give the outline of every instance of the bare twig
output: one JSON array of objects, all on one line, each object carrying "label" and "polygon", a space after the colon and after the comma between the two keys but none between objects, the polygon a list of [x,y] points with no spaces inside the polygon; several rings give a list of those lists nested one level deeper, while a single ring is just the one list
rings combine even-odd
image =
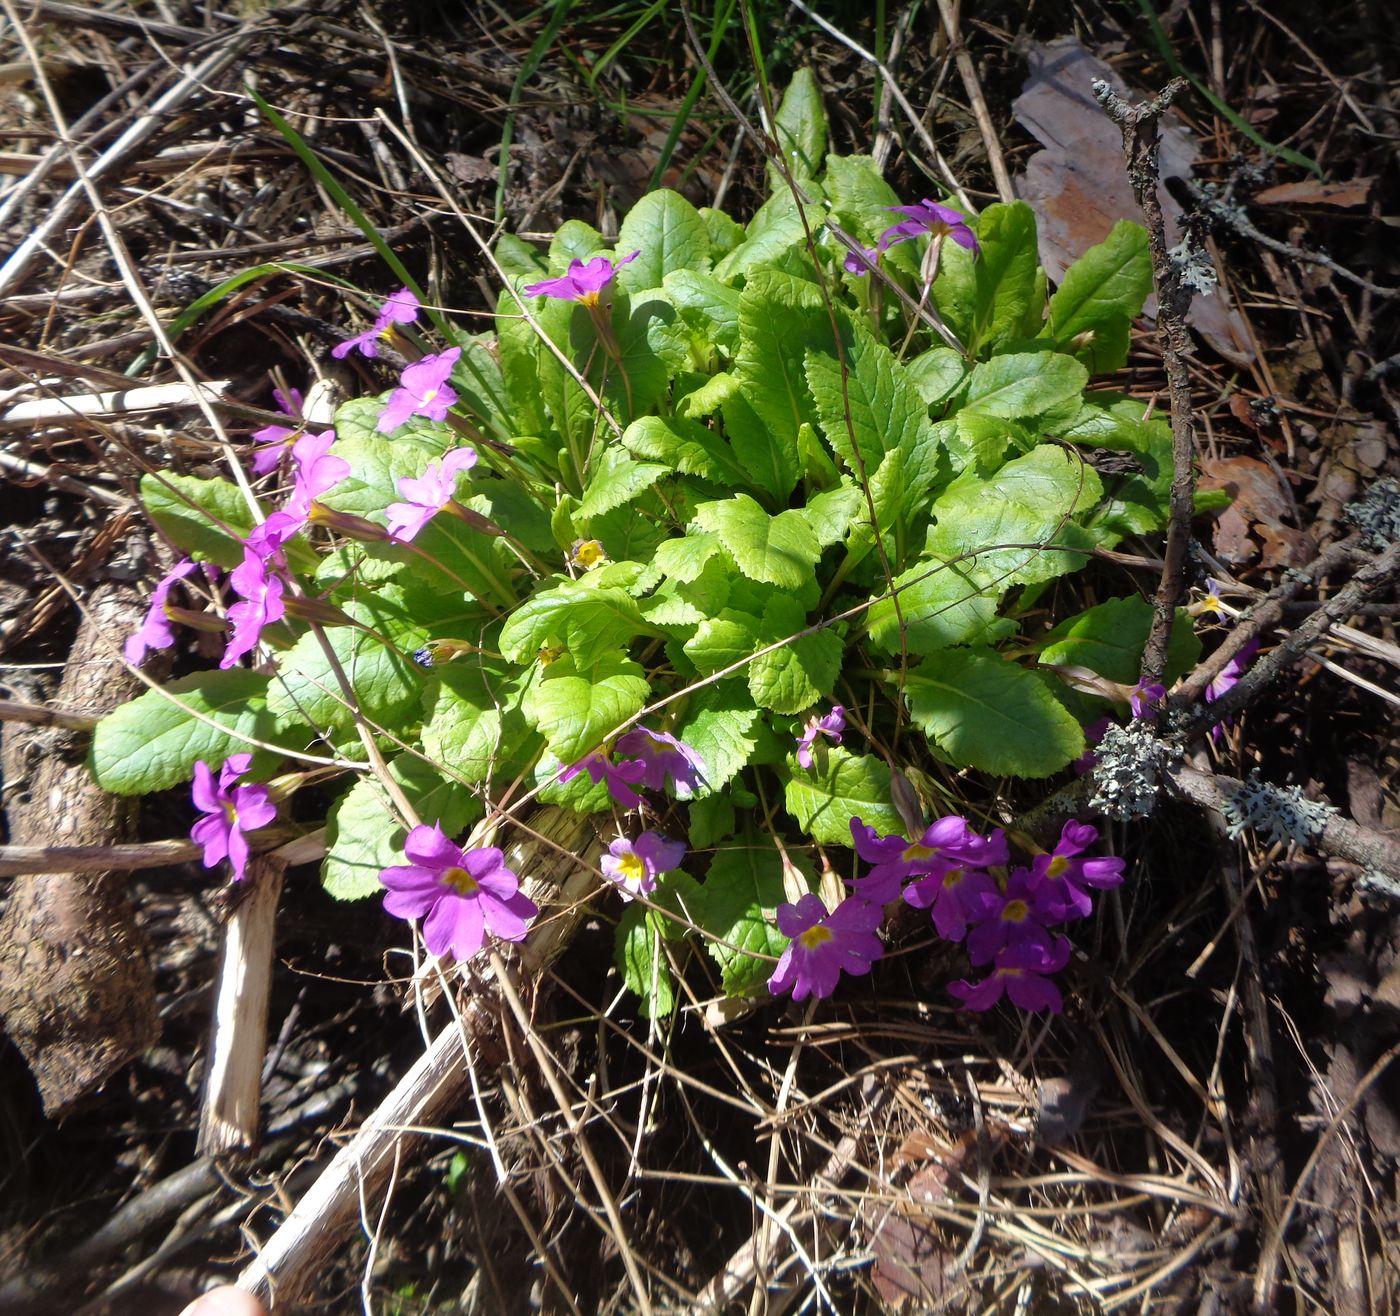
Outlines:
[{"label": "bare twig", "polygon": [[1190,380],[1186,359],[1192,348],[1184,321],[1192,290],[1181,279],[1168,253],[1164,217],[1158,194],[1159,119],[1186,84],[1184,79],[1174,79],[1150,101],[1134,106],[1116,94],[1106,81],[1095,79],[1092,90],[1107,114],[1120,128],[1129,181],[1145,217],[1155,290],[1160,304],[1157,321],[1168,381],[1173,442],[1173,476],[1170,498],[1170,516],[1161,578],[1154,602],[1153,626],[1142,658],[1141,683],[1159,682],[1165,667],[1176,605],[1184,592],[1184,565],[1190,537],[1193,506],[1195,448]]}]

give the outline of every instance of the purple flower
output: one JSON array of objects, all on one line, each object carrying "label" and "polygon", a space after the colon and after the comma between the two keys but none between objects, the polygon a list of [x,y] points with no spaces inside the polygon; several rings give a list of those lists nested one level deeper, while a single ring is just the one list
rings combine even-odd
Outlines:
[{"label": "purple flower", "polygon": [[[1205,695],[1206,702],[1215,702],[1237,684],[1261,646],[1257,637],[1247,641],[1206,688]],[[1212,741],[1218,742],[1222,734],[1222,726],[1218,723],[1211,727],[1209,734]]]},{"label": "purple flower", "polygon": [[904,891],[905,901],[914,908],[931,908],[931,917],[939,936],[948,941],[960,941],[966,936],[969,922],[975,923],[987,917],[1001,898],[997,885],[990,875],[979,868],[968,867],[955,861],[938,861],[930,874],[910,884]]},{"label": "purple flower", "polygon": [[457,394],[446,382],[461,354],[461,349],[454,347],[439,354],[426,356],[406,367],[401,376],[399,387],[392,392],[388,402],[378,419],[377,430],[382,433],[389,433],[401,426],[412,416],[419,415],[434,421],[444,420],[450,407],[457,401]]},{"label": "purple flower", "polygon": [[1045,923],[1057,921],[1043,903],[1044,889],[1029,868],[1017,868],[1011,874],[1004,893],[995,894],[967,936],[968,955],[974,966],[990,962],[1005,948],[1029,942],[1049,943],[1049,936],[1044,927]]},{"label": "purple flower", "polygon": [[135,666],[141,664],[148,650],[168,648],[175,643],[175,637],[167,610],[167,600],[174,585],[196,569],[196,563],[186,558],[157,583],[153,591],[149,608],[143,623],[125,642],[124,653],[127,661]]},{"label": "purple flower", "polygon": [[544,280],[524,287],[524,293],[533,296],[545,296],[563,300],[577,301],[591,308],[598,305],[602,291],[614,278],[618,269],[638,257],[640,251],[635,251],[615,263],[605,255],[598,255],[586,263],[577,259],[573,260],[564,276]]},{"label": "purple flower", "polygon": [[342,342],[332,349],[332,357],[342,359],[356,348],[367,358],[377,357],[379,341],[389,342],[393,334],[392,325],[410,323],[417,319],[420,304],[414,294],[406,288],[402,288],[389,297],[380,308],[370,329],[352,338]]},{"label": "purple flower", "polygon": [[228,618],[234,628],[220,666],[225,669],[232,667],[240,657],[254,649],[259,641],[263,628],[281,619],[285,613],[284,586],[280,577],[268,570],[268,564],[251,548],[245,548],[243,563],[230,573],[229,583],[241,601],[228,609]]},{"label": "purple flower", "polygon": [[[266,475],[279,464],[284,451],[301,431],[300,427],[291,428],[279,425],[271,425],[254,432],[251,437],[257,443],[266,445],[254,453],[253,468],[255,475]],[[279,389],[273,389],[273,397],[278,409],[290,416],[299,417],[303,403],[302,394],[293,388],[287,395]]]},{"label": "purple flower", "polygon": [[659,875],[677,868],[688,849],[683,842],[673,840],[657,832],[647,831],[634,842],[621,836],[609,845],[610,854],[601,857],[600,866],[604,876],[617,885],[624,900],[629,902],[639,895],[648,895],[655,890]]},{"label": "purple flower", "polygon": [[382,869],[379,880],[388,890],[383,905],[388,913],[404,918],[423,918],[423,940],[429,951],[438,957],[450,952],[458,962],[468,960],[482,948],[487,930],[502,940],[521,941],[527,933],[526,921],[538,913],[536,905],[519,891],[518,877],[506,866],[502,850],[490,846],[463,852],[436,824],[415,826],[405,840],[404,851],[411,864]]},{"label": "purple flower", "polygon": [[858,818],[852,818],[850,826],[857,855],[876,866],[853,885],[861,897],[881,905],[895,898],[904,879],[911,876],[930,874],[942,861],[949,860],[978,868],[1006,863],[1008,855],[1004,834],[999,830],[986,837],[977,834],[964,817],[951,815],[934,822],[917,842],[911,842],[895,834],[881,838]]},{"label": "purple flower", "polygon": [[390,504],[387,510],[387,524],[390,538],[402,542],[410,542],[433,517],[453,499],[459,474],[470,469],[477,461],[477,452],[468,446],[447,452],[441,460],[430,462],[421,478],[403,477],[398,482],[399,492],[409,501]]},{"label": "purple flower", "polygon": [[609,792],[617,802],[627,809],[634,809],[642,803],[642,797],[632,788],[639,784],[646,768],[641,760],[631,760],[621,763],[614,763],[607,752],[599,751],[574,764],[563,769],[556,779],[561,783],[568,783],[581,772],[586,772],[595,785],[606,781]]},{"label": "purple flower", "polygon": [[350,464],[341,458],[329,454],[336,440],[335,430],[329,430],[317,435],[304,434],[291,448],[295,471],[293,488],[286,505],[271,514],[245,537],[244,543],[265,561],[273,558],[285,543],[298,533],[308,522],[315,500],[341,483],[351,472]]},{"label": "purple flower", "polygon": [[878,250],[883,253],[892,246],[924,234],[951,237],[953,241],[976,254],[979,250],[977,239],[960,211],[924,198],[920,203],[910,206],[897,206],[889,208],[910,218],[885,230],[879,239]]},{"label": "purple flower", "polygon": [[863,277],[876,267],[878,254],[881,248],[875,247],[861,247],[859,251],[848,250],[843,262],[843,268],[852,275]]},{"label": "purple flower", "polygon": [[843,706],[833,706],[830,713],[820,718],[814,714],[807,722],[803,734],[799,739],[796,754],[797,761],[804,769],[811,770],[814,763],[813,748],[819,736],[825,736],[835,744],[840,745],[845,723]]},{"label": "purple flower", "polygon": [[1060,840],[1051,854],[1036,856],[1029,871],[1031,885],[1035,888],[1035,900],[1044,922],[1055,923],[1086,917],[1093,911],[1092,898],[1085,888],[1109,889],[1122,885],[1125,860],[1120,857],[1080,858],[1080,853],[1098,839],[1098,830],[1091,825],[1069,820],[1064,825]]},{"label": "purple flower", "polygon": [[621,757],[631,758],[643,764],[638,781],[645,788],[659,791],[664,790],[667,775],[672,779],[673,791],[683,787],[692,792],[704,781],[704,763],[695,750],[668,733],[657,732],[638,726],[627,732],[616,743],[616,753]]},{"label": "purple flower", "polygon": [[1165,687],[1156,681],[1144,684],[1140,683],[1132,689],[1128,698],[1133,718],[1144,720],[1152,720],[1160,710],[1166,695]]},{"label": "purple flower", "polygon": [[978,1011],[990,1010],[1006,993],[1018,1008],[1030,1011],[1046,1010],[1057,1014],[1063,1009],[1060,991],[1047,975],[1059,972],[1068,961],[1071,951],[1069,940],[1061,935],[1044,943],[1029,941],[1008,947],[997,954],[993,973],[979,984],[961,980],[948,984],[950,993],[962,1000],[965,1008]]},{"label": "purple flower", "polygon": [[637,787],[664,791],[667,775],[672,778],[673,788],[685,787],[692,792],[704,779],[704,763],[693,749],[669,734],[636,727],[621,736],[611,751],[605,748],[590,755],[560,772],[557,779],[562,783],[570,781],[581,772],[586,772],[595,784],[605,781],[615,800],[626,809],[637,808],[642,802]]},{"label": "purple flower", "polygon": [[776,922],[781,933],[793,939],[782,955],[768,985],[774,996],[791,989],[794,1002],[812,995],[824,999],[832,994],[842,972],[856,976],[867,973],[883,952],[884,947],[876,933],[882,918],[882,909],[856,897],[847,898],[829,915],[819,896],[809,893],[794,904],[781,904],[776,911]]},{"label": "purple flower", "polygon": [[266,826],[274,820],[277,812],[266,786],[253,784],[234,787],[234,783],[247,771],[252,759],[252,753],[239,753],[226,758],[216,784],[210,765],[202,761],[195,763],[192,793],[194,805],[207,815],[195,823],[190,837],[203,847],[203,866],[209,868],[226,858],[231,862],[235,882],[245,877],[249,851],[245,833]]}]

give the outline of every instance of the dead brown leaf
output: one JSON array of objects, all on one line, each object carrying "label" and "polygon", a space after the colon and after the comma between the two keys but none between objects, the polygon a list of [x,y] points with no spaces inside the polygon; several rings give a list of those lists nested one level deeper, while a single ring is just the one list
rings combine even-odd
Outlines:
[{"label": "dead brown leaf", "polygon": [[[1067,268],[1090,247],[1102,241],[1119,218],[1141,222],[1141,213],[1126,177],[1119,130],[1101,110],[1090,89],[1092,79],[1103,78],[1121,94],[1131,94],[1111,67],[1085,50],[1074,36],[1067,36],[1044,45],[1032,44],[1027,57],[1030,73],[1012,107],[1016,120],[1046,148],[1031,156],[1023,173],[1013,180],[1017,194],[1037,211],[1041,261],[1052,281],[1058,282]],[[1223,287],[1195,298],[1187,321],[1225,358],[1244,367],[1255,359],[1246,328]],[[1160,177],[1190,179],[1198,148],[1180,120],[1168,113],[1161,123]],[[1157,188],[1171,245],[1179,241],[1181,207],[1163,184]],[[1146,315],[1155,316],[1155,297],[1145,307]]]},{"label": "dead brown leaf", "polygon": [[1376,178],[1362,177],[1346,181],[1325,181],[1313,179],[1273,186],[1256,193],[1251,200],[1256,203],[1270,205],[1325,205],[1344,208],[1352,208],[1366,204]]},{"label": "dead brown leaf", "polygon": [[1293,516],[1294,506],[1280,485],[1279,478],[1268,465],[1249,456],[1201,460],[1200,489],[1225,489],[1235,501],[1217,518],[1212,535],[1216,554],[1233,566],[1285,567],[1303,564],[1312,554],[1312,541],[1306,534],[1285,522]]}]

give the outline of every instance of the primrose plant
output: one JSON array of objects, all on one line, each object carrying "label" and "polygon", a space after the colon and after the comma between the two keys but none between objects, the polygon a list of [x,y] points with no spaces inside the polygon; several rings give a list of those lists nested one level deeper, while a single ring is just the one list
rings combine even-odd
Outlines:
[{"label": "primrose plant", "polygon": [[[747,224],[661,189],[626,215],[614,244],[581,221],[566,222],[545,252],[507,235],[495,255],[507,278],[490,331],[468,334],[406,287],[332,353],[384,391],[343,403],[330,430],[307,431],[296,395],[278,398],[288,420],[251,436],[252,501],[233,480],[164,472],[142,481],[146,510],[183,559],[157,587],[128,660],[171,645],[183,624],[226,632],[219,667],[182,675],[109,715],[95,733],[92,768],[107,789],[138,794],[194,780],[207,862],[229,856],[242,877],[249,839],[306,781],[344,783],[327,819],[323,883],[338,898],[380,895],[390,913],[418,921],[429,952],[467,960],[494,939],[520,940],[537,912],[501,849],[523,801],[600,815],[614,836],[599,864],[599,893],[611,892],[619,968],[650,1014],[674,1008],[676,942],[703,948],[724,994],[825,996],[884,954],[886,916],[900,901],[922,912],[973,969],[948,989],[967,1008],[1059,1009],[1070,925],[1124,877],[1121,860],[1087,857],[1097,830],[1072,821],[1050,854],[1016,849],[990,819],[1008,779],[1056,775],[1086,754],[1085,725],[1146,711],[1161,695],[1135,686],[1152,610],[1137,593],[1057,616],[1093,553],[1165,523],[1171,435],[1138,401],[1088,383],[1121,367],[1151,279],[1144,232],[1121,222],[1049,291],[1028,206],[1002,203],[975,215],[947,200],[901,201],[867,158],[826,155],[821,100],[803,75],[778,112],[794,165]],[[1198,645],[1184,616],[1173,639],[1167,683],[1194,661]]]}]

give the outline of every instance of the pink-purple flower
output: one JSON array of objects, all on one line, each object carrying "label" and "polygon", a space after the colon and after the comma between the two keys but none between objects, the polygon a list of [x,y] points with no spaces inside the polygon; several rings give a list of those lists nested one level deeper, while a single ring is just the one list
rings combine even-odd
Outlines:
[{"label": "pink-purple flower", "polygon": [[285,614],[284,585],[279,575],[269,569],[269,564],[254,549],[245,547],[243,563],[229,574],[229,584],[241,600],[228,609],[228,618],[234,627],[220,665],[224,669],[232,667],[242,656],[255,648],[265,627],[281,619]]},{"label": "pink-purple flower", "polygon": [[639,895],[650,895],[656,888],[659,876],[676,868],[684,857],[687,848],[684,842],[673,840],[658,832],[647,831],[634,842],[622,836],[610,843],[609,852],[600,859],[600,868],[604,875],[618,887],[623,899],[629,902]]},{"label": "pink-purple flower", "polygon": [[1001,950],[1030,941],[1046,942],[1045,923],[1058,921],[1046,906],[1046,889],[1028,868],[1017,868],[1010,875],[1004,892],[998,894],[978,912],[980,916],[967,934],[967,949],[970,961],[975,965],[990,963]]},{"label": "pink-purple flower", "polygon": [[1129,693],[1129,701],[1132,717],[1143,720],[1152,720],[1160,710],[1166,695],[1166,688],[1159,682],[1140,683]]},{"label": "pink-purple flower", "polygon": [[191,838],[203,847],[203,865],[208,869],[227,857],[232,867],[234,881],[245,878],[249,851],[245,833],[268,825],[276,818],[276,808],[265,785],[234,785],[251,765],[252,753],[241,753],[227,757],[216,781],[209,765],[202,761],[195,763],[192,795],[195,806],[205,814],[192,828]]},{"label": "pink-purple flower", "polygon": [[143,623],[125,642],[124,653],[127,661],[133,665],[140,665],[149,649],[166,649],[175,643],[175,638],[167,608],[169,596],[175,584],[196,570],[196,563],[186,558],[157,583],[153,591],[149,608]]},{"label": "pink-purple flower", "polygon": [[535,904],[519,891],[518,877],[506,864],[502,850],[491,846],[464,851],[444,834],[439,824],[414,826],[403,845],[409,864],[386,868],[378,874],[387,891],[383,905],[387,912],[401,918],[423,918],[422,934],[427,949],[438,957],[450,952],[458,962],[468,960],[482,948],[487,931],[505,941],[520,941],[526,936],[528,919],[539,913]]},{"label": "pink-purple flower", "polygon": [[1056,936],[1052,938],[1028,940],[1007,946],[996,955],[992,975],[978,983],[961,980],[949,984],[948,991],[961,1000],[967,1009],[983,1011],[993,1008],[1006,994],[1017,1007],[1029,1011],[1047,1010],[1059,1014],[1063,1004],[1059,989],[1049,976],[1062,970],[1070,958],[1071,947],[1067,937]]},{"label": "pink-purple flower", "polygon": [[556,278],[547,279],[524,287],[524,293],[533,296],[545,296],[557,299],[577,301],[589,307],[597,306],[603,291],[614,278],[619,268],[637,258],[639,251],[634,252],[615,262],[605,255],[596,256],[587,262],[577,259],[572,261],[566,274]]},{"label": "pink-purple flower", "polygon": [[836,704],[824,718],[814,714],[807,722],[798,743],[796,754],[797,761],[804,769],[811,770],[814,764],[813,749],[819,737],[825,737],[835,744],[840,745],[845,724],[844,707]]},{"label": "pink-purple flower", "polygon": [[913,882],[904,890],[904,899],[912,908],[930,908],[933,923],[940,937],[956,943],[967,936],[969,924],[985,919],[1001,898],[996,882],[985,870],[952,860],[939,860],[928,875]]},{"label": "pink-purple flower", "polygon": [[565,768],[557,778],[564,784],[585,771],[595,784],[605,781],[614,799],[625,808],[637,808],[642,800],[636,787],[664,791],[667,777],[671,778],[673,789],[683,787],[693,792],[704,779],[704,762],[693,749],[668,733],[636,727],[621,736],[612,750],[600,750]]},{"label": "pink-purple flower", "polygon": [[398,482],[399,491],[407,501],[390,504],[387,510],[387,526],[390,538],[402,542],[412,541],[426,524],[454,499],[458,476],[476,464],[477,452],[469,446],[447,452],[441,459],[430,462],[421,478],[403,477]]},{"label": "pink-purple flower", "polygon": [[905,215],[907,219],[886,229],[879,239],[878,250],[882,252],[899,243],[927,234],[937,237],[948,237],[976,255],[979,249],[977,239],[960,211],[927,199],[913,205],[887,208]]},{"label": "pink-purple flower", "polygon": [[[1236,685],[1247,669],[1249,664],[1260,649],[1260,640],[1256,637],[1246,642],[1212,681],[1206,687],[1205,696],[1206,702],[1215,702]],[[1209,734],[1212,741],[1218,742],[1222,734],[1222,726],[1218,723],[1211,727]]]},{"label": "pink-purple flower", "polygon": [[350,475],[351,468],[348,462],[330,451],[336,440],[335,430],[327,430],[318,435],[305,434],[291,447],[295,474],[292,491],[285,506],[271,514],[245,537],[244,543],[264,560],[271,560],[286,542],[298,533],[308,522],[316,499],[337,486]]},{"label": "pink-purple flower", "polygon": [[876,267],[878,255],[881,249],[877,247],[862,247],[858,250],[848,250],[843,262],[843,268],[849,273],[859,277],[863,277]]},{"label": "pink-purple flower", "polygon": [[444,421],[450,408],[457,400],[457,393],[446,383],[461,354],[461,348],[453,347],[439,354],[426,356],[406,367],[402,373],[399,386],[391,394],[385,408],[379,416],[376,428],[380,433],[389,433],[403,425],[415,414],[433,421]]},{"label": "pink-purple flower", "polygon": [[[263,446],[254,452],[253,469],[256,475],[265,475],[277,466],[284,452],[301,432],[301,426],[291,427],[273,424],[253,432],[252,439]],[[273,389],[273,398],[279,410],[294,418],[300,416],[303,403],[302,394],[293,388],[286,395],[279,389]]]},{"label": "pink-purple flower", "polygon": [[406,288],[402,288],[393,294],[382,304],[370,329],[354,337],[342,342],[332,349],[332,357],[342,359],[357,348],[367,359],[377,357],[379,341],[388,342],[392,337],[394,325],[412,323],[417,317],[420,305],[415,295]]},{"label": "pink-purple flower", "polygon": [[853,887],[862,898],[883,905],[900,894],[900,885],[907,877],[930,874],[944,860],[979,868],[1005,863],[1008,855],[1004,834],[999,830],[985,837],[975,832],[966,818],[951,815],[936,821],[914,842],[895,834],[880,838],[874,828],[864,824],[859,818],[852,818],[850,825],[855,849],[859,856],[875,866],[865,876],[856,880]]},{"label": "pink-purple flower", "polygon": [[1123,881],[1125,862],[1121,857],[1082,858],[1082,852],[1098,839],[1098,830],[1091,825],[1070,820],[1064,824],[1060,839],[1052,853],[1035,857],[1029,872],[1030,885],[1035,889],[1035,900],[1045,923],[1057,923],[1086,917],[1092,912],[1093,901],[1086,888],[1103,890],[1118,887]]},{"label": "pink-purple flower", "polygon": [[780,933],[793,939],[782,955],[768,985],[774,995],[791,990],[794,1002],[813,996],[824,998],[832,994],[842,973],[856,976],[868,973],[874,961],[881,957],[884,947],[876,933],[882,918],[882,909],[856,897],[849,897],[829,913],[819,896],[809,892],[793,904],[779,905],[775,916]]}]

